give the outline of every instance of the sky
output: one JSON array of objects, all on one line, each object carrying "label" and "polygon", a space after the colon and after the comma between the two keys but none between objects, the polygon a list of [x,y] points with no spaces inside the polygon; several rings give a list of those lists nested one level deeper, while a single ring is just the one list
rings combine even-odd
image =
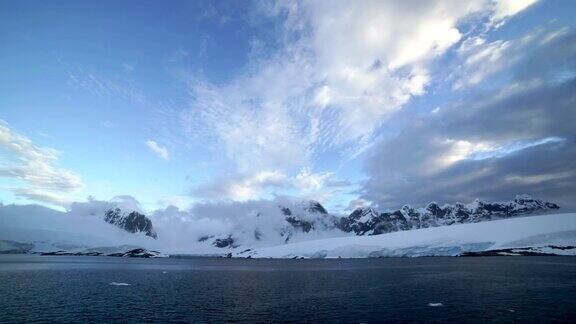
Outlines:
[{"label": "sky", "polygon": [[181,210],[202,206],[277,199],[318,200],[334,213],[346,213],[356,207],[369,205],[384,209],[410,204],[469,202],[475,199],[504,200],[526,193],[576,210],[576,181],[576,1],[511,0],[507,1],[170,1],[0,1],[0,201],[4,204],[42,204],[67,211],[74,202],[129,197],[148,212],[174,206]]}]

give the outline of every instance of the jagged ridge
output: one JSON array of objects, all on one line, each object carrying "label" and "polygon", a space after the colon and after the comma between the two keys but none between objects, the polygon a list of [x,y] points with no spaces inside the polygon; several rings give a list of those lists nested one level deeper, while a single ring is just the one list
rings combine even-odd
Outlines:
[{"label": "jagged ridge", "polygon": [[[406,205],[395,211],[379,212],[372,207],[358,208],[349,215],[344,217],[339,217],[329,214],[321,204],[315,201],[306,201],[289,207],[283,206],[278,206],[284,219],[284,225],[272,233],[268,232],[262,232],[259,228],[254,229],[254,239],[257,241],[261,240],[262,236],[279,235],[285,243],[290,243],[296,233],[309,233],[335,229],[357,235],[375,235],[393,232],[457,224],[471,223],[506,218],[558,209],[559,205],[535,199],[527,195],[518,195],[513,201],[503,202],[486,202],[478,199],[471,203],[466,205],[459,203],[452,205],[448,204],[441,206],[434,202],[429,203],[426,207],[417,209]],[[203,236],[197,241],[202,242],[210,240],[212,245],[221,248],[236,248],[244,244],[233,232],[220,236]]]},{"label": "jagged ridge", "polygon": [[358,208],[347,217],[342,218],[337,227],[346,232],[353,232],[357,235],[374,235],[399,231],[466,223],[470,223],[507,218],[544,211],[560,209],[556,204],[535,199],[527,195],[518,195],[513,201],[496,203],[485,202],[477,199],[472,203],[466,205],[458,203],[441,207],[436,203],[432,202],[422,209],[416,209],[406,205],[398,210],[379,213],[372,208]]}]

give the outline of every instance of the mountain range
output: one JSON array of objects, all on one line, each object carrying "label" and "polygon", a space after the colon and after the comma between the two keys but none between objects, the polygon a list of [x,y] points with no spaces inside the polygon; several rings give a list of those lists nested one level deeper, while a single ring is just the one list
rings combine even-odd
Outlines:
[{"label": "mountain range", "polygon": [[[298,203],[291,206],[278,206],[283,218],[283,226],[277,227],[275,233],[265,233],[259,228],[254,229],[253,237],[255,241],[261,241],[264,236],[279,235],[286,244],[298,233],[303,234],[320,231],[334,230],[357,235],[375,235],[400,231],[468,223],[473,223],[497,219],[503,219],[523,215],[546,212],[559,209],[558,205],[533,198],[528,195],[518,195],[512,201],[498,202],[488,202],[478,199],[468,204],[461,203],[440,205],[434,202],[429,203],[425,208],[416,208],[406,205],[397,210],[381,212],[371,207],[357,208],[347,216],[341,217],[330,214],[319,202],[311,200]],[[130,233],[142,233],[157,240],[158,237],[151,220],[143,214],[136,211],[124,211],[117,207],[107,210],[104,214],[104,220]],[[239,234],[234,232],[222,234],[209,234],[199,237],[198,242],[208,242],[219,248],[236,248],[243,245],[238,239]]]},{"label": "mountain range", "polygon": [[17,251],[70,253],[77,254],[98,252],[102,255],[122,253],[138,248],[180,254],[218,255],[235,254],[271,247],[334,239],[348,240],[355,237],[361,241],[381,234],[398,232],[405,236],[417,235],[420,230],[439,228],[447,230],[459,224],[476,223],[536,214],[549,214],[559,209],[558,205],[533,198],[526,195],[520,195],[510,201],[498,202],[489,202],[478,200],[468,204],[461,203],[440,205],[433,202],[421,208],[414,208],[408,205],[396,210],[380,211],[372,207],[357,208],[345,216],[331,214],[318,201],[273,201],[266,204],[255,204],[243,209],[233,208],[222,214],[213,214],[210,209],[171,216],[154,214],[149,217],[127,205],[112,204],[98,205],[94,208],[77,209],[70,212],[62,212],[36,205],[0,205],[0,253]]},{"label": "mountain range", "polygon": [[406,205],[397,210],[380,212],[371,207],[357,208],[347,216],[339,217],[328,213],[326,209],[317,201],[307,201],[289,206],[279,206],[283,219],[278,226],[274,226],[265,234],[260,227],[254,229],[253,237],[245,235],[249,229],[244,228],[237,232],[202,236],[198,241],[220,248],[236,248],[263,245],[258,243],[266,237],[280,237],[284,243],[291,243],[296,235],[302,240],[312,239],[307,237],[318,235],[324,232],[330,232],[332,237],[337,236],[355,235],[359,236],[380,234],[426,228],[478,222],[516,217],[526,215],[550,212],[559,209],[558,205],[533,198],[528,195],[518,195],[512,201],[496,202],[488,202],[478,199],[468,204],[457,203],[453,205],[449,204],[442,205],[432,202],[423,208],[416,208]]},{"label": "mountain range", "polygon": [[528,195],[517,195],[513,201],[499,202],[486,202],[478,199],[467,205],[460,203],[452,205],[448,204],[441,206],[434,202],[429,203],[426,207],[417,209],[407,205],[397,210],[384,212],[379,212],[372,208],[359,208],[355,210],[347,217],[341,219],[337,226],[344,232],[353,232],[357,235],[375,235],[393,232],[441,226],[447,226],[455,224],[473,223],[491,220],[509,218],[524,215],[545,212],[561,208],[556,204],[535,199]]}]

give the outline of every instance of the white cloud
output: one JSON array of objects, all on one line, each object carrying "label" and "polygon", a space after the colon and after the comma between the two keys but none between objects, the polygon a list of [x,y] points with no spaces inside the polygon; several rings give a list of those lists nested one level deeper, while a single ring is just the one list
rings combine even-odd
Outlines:
[{"label": "white cloud", "polygon": [[328,172],[317,173],[313,173],[309,168],[303,168],[296,176],[294,180],[296,187],[303,191],[316,191],[320,190],[324,188],[325,184],[333,175],[332,173]]},{"label": "white cloud", "polygon": [[95,197],[89,196],[86,201],[82,202],[77,201],[70,204],[67,209],[70,214],[80,216],[101,216],[108,210],[114,208],[119,208],[125,211],[136,211],[142,213],[143,211],[139,201],[131,195],[121,195],[114,197],[108,201],[97,200]]},{"label": "white cloud", "polygon": [[[567,27],[556,30],[536,29],[527,33],[522,37],[510,40],[497,40],[489,42],[480,37],[470,38],[459,47],[458,52],[459,58],[462,62],[460,66],[454,69],[451,76],[454,80],[453,89],[459,89],[476,85],[488,78],[501,72],[509,71],[512,66],[516,65],[528,56],[525,54],[529,51],[535,51],[545,46],[551,41],[559,37],[565,36],[568,31]],[[500,87],[504,88],[507,86],[499,85]]]},{"label": "white cloud", "polygon": [[262,198],[262,194],[267,193],[274,197],[278,193],[269,191],[283,189],[288,192],[296,190],[295,196],[301,199],[312,199],[324,201],[337,192],[350,185],[349,181],[342,181],[335,178],[334,174],[330,172],[313,172],[310,168],[305,167],[297,174],[291,177],[279,171],[261,171],[254,174],[241,176],[235,175],[230,175],[222,176],[212,179],[208,182],[195,188],[192,192],[194,196],[214,201],[222,200],[243,201],[253,200]]},{"label": "white cloud", "polygon": [[[254,58],[246,72],[226,83],[215,85],[206,80],[188,79],[194,99],[191,107],[178,116],[189,136],[200,138],[212,148],[221,147],[241,181],[231,186],[229,195],[251,199],[262,191],[244,183],[245,177],[267,170],[277,170],[291,179],[296,178],[304,167],[314,166],[319,155],[328,151],[335,152],[341,159],[354,158],[372,145],[380,127],[414,97],[425,95],[429,86],[434,81],[431,66],[453,46],[474,36],[461,29],[465,20],[476,14],[486,18],[478,24],[484,24],[497,12],[492,1],[430,1],[424,2],[354,1],[298,1],[273,5],[263,4],[261,10],[274,18],[285,18],[277,52]],[[506,9],[506,17],[514,14],[513,9]]]},{"label": "white cloud", "polygon": [[14,178],[19,180],[24,183],[26,187],[13,189],[16,195],[35,200],[61,205],[65,205],[67,200],[64,194],[73,192],[83,187],[80,177],[71,171],[57,167],[59,152],[53,149],[40,147],[36,145],[28,138],[11,130],[5,122],[0,121],[0,150],[7,154],[2,156],[0,167],[0,176]]},{"label": "white cloud", "polygon": [[444,148],[443,154],[435,156],[431,160],[423,170],[428,173],[438,172],[447,168],[458,162],[466,159],[476,154],[484,153],[492,151],[496,149],[493,143],[480,141],[476,142],[473,142],[465,140],[458,140],[447,138],[442,139],[436,139],[442,142],[436,146]]},{"label": "white cloud", "polygon": [[460,53],[465,58],[462,70],[462,76],[455,82],[453,88],[458,89],[467,86],[478,84],[488,76],[501,71],[511,60],[516,58],[511,55],[510,51],[515,49],[516,42],[498,40],[490,43],[486,43],[480,40],[472,44],[465,44]]},{"label": "white cloud", "polygon": [[193,195],[212,200],[222,200],[245,201],[255,199],[267,188],[276,187],[282,187],[287,185],[287,178],[282,172],[276,171],[261,171],[251,175],[238,176],[230,175],[214,178],[209,182],[197,187],[193,191]]},{"label": "white cloud", "polygon": [[435,113],[416,116],[407,113],[404,117],[411,118],[411,123],[397,134],[384,139],[377,145],[365,169],[368,175],[361,190],[363,197],[381,206],[396,207],[406,203],[424,204],[432,200],[450,202],[477,198],[496,199],[524,192],[557,201],[568,208],[574,208],[573,191],[575,180],[574,165],[576,150],[574,143],[574,77],[576,48],[572,45],[576,36],[573,31],[563,28],[559,30],[534,29],[515,39],[487,42],[480,38],[463,44],[460,50],[470,64],[463,67],[466,72],[460,75],[465,80],[465,74],[482,74],[480,86],[468,88],[458,100],[444,103]]},{"label": "white cloud", "polygon": [[495,7],[494,11],[495,11],[493,19],[497,21],[502,20],[506,18],[514,15],[524,10],[530,6],[537,2],[537,0],[499,0],[495,2]]},{"label": "white cloud", "polygon": [[71,198],[61,194],[39,189],[31,188],[13,188],[12,190],[16,196],[24,198],[31,200],[36,201],[47,203],[52,205],[61,206],[65,207],[70,205],[73,201]]},{"label": "white cloud", "polygon": [[164,197],[160,199],[157,203],[160,207],[165,208],[172,206],[176,207],[180,209],[184,209],[189,205],[189,201],[185,198],[187,197],[179,196],[167,196],[169,197]]},{"label": "white cloud", "polygon": [[169,153],[166,147],[161,146],[153,140],[149,140],[145,142],[145,143],[150,150],[159,157],[167,161],[169,160]]},{"label": "white cloud", "polygon": [[[459,22],[477,12],[491,12],[492,4],[486,1],[400,2],[367,1],[361,2],[324,2],[304,1],[277,6],[270,10],[274,15],[283,12],[289,14],[285,23],[285,39],[293,39],[283,43],[283,49],[269,59],[262,61],[248,74],[235,79],[228,85],[217,87],[205,82],[195,83],[193,89],[196,100],[193,110],[194,118],[203,119],[204,131],[213,132],[226,147],[229,155],[245,169],[245,160],[270,160],[271,164],[293,162],[298,165],[306,164],[308,156],[319,145],[331,147],[354,145],[371,137],[378,126],[413,97],[423,95],[432,80],[428,65],[463,38],[458,26]],[[317,120],[317,130],[312,137],[310,120]]]},{"label": "white cloud", "polygon": [[315,83],[321,85],[314,100],[321,105],[329,104],[337,113],[338,136],[331,138],[335,144],[349,143],[371,136],[378,126],[413,97],[423,95],[430,80],[428,65],[461,39],[462,35],[457,26],[459,21],[484,8],[482,2],[397,2],[366,1],[362,2],[303,2],[296,10],[292,10],[293,20],[304,20],[298,26],[309,26],[311,36],[302,40],[303,47],[314,54],[311,61]]},{"label": "white cloud", "polygon": [[347,208],[344,210],[348,211],[352,211],[358,208],[368,207],[372,205],[373,204],[369,201],[364,199],[358,198],[360,199],[355,199],[350,201]]}]

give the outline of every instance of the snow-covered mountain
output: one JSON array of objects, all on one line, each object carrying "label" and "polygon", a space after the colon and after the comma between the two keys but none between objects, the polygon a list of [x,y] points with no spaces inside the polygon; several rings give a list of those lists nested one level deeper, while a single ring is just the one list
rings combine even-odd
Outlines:
[{"label": "snow-covered mountain", "polygon": [[114,225],[128,232],[133,233],[138,233],[142,232],[147,236],[157,239],[157,235],[153,227],[152,221],[144,215],[136,211],[125,212],[117,207],[112,209],[107,210],[104,215],[104,220],[109,223]]},{"label": "snow-covered mountain", "polygon": [[94,252],[94,247],[104,254],[123,252],[141,247],[145,247],[154,250],[158,250],[159,246],[158,242],[143,231],[131,232],[106,221],[104,212],[95,214],[89,213],[77,213],[63,212],[37,205],[0,205],[0,253],[24,251],[33,252],[53,252],[58,251],[79,252],[83,251]]},{"label": "snow-covered mountain", "polygon": [[395,211],[380,212],[372,208],[360,208],[343,217],[331,214],[317,201],[296,202],[283,200],[240,205],[231,204],[223,209],[216,210],[210,206],[189,211],[168,208],[160,215],[157,211],[146,217],[135,204],[128,204],[124,201],[112,202],[90,201],[82,204],[78,203],[69,212],[62,212],[36,205],[0,205],[0,251],[14,251],[78,253],[97,252],[102,254],[121,253],[138,248],[177,254],[222,255],[244,251],[318,240],[359,236],[366,237],[395,232],[404,232],[408,235],[420,235],[418,230],[435,227],[450,228],[459,224],[474,223],[554,211],[558,209],[558,205],[519,195],[513,201],[494,203],[477,200],[467,205],[461,204],[439,206],[435,202],[418,209],[407,206]]},{"label": "snow-covered mountain", "polygon": [[358,235],[376,235],[386,233],[409,230],[458,224],[471,223],[515,217],[523,215],[547,212],[559,209],[558,205],[533,198],[527,195],[518,195],[514,200],[505,202],[486,202],[478,199],[471,203],[466,205],[459,203],[441,206],[434,202],[429,203],[425,208],[416,209],[406,205],[398,210],[379,213],[372,208],[358,208],[347,217],[342,218],[338,227],[346,232],[352,232]]},{"label": "snow-covered mountain", "polygon": [[[433,202],[422,208],[417,209],[406,205],[399,210],[380,212],[371,207],[355,209],[349,216],[341,217],[329,214],[321,204],[315,201],[306,201],[293,204],[289,206],[283,205],[278,206],[281,213],[275,225],[266,227],[251,223],[245,226],[226,233],[207,235],[201,237],[199,241],[204,244],[210,244],[218,248],[237,249],[244,249],[274,244],[291,243],[297,241],[310,240],[326,234],[331,237],[338,236],[361,235],[373,235],[432,227],[479,222],[553,211],[560,207],[556,204],[535,199],[527,195],[519,195],[513,201],[499,202],[487,202],[478,200],[466,205],[459,203],[452,205],[448,204],[441,206]],[[271,219],[275,216],[257,213],[257,217]],[[247,228],[250,224],[255,227],[251,230]],[[253,235],[245,235],[252,230]]]},{"label": "snow-covered mountain", "polygon": [[319,202],[311,200],[299,202],[287,202],[273,206],[267,206],[264,211],[257,210],[238,215],[242,220],[239,224],[227,231],[214,231],[198,237],[198,243],[206,248],[213,247],[229,249],[244,249],[262,246],[267,246],[314,239],[347,235],[338,229],[339,217],[329,214]]}]

